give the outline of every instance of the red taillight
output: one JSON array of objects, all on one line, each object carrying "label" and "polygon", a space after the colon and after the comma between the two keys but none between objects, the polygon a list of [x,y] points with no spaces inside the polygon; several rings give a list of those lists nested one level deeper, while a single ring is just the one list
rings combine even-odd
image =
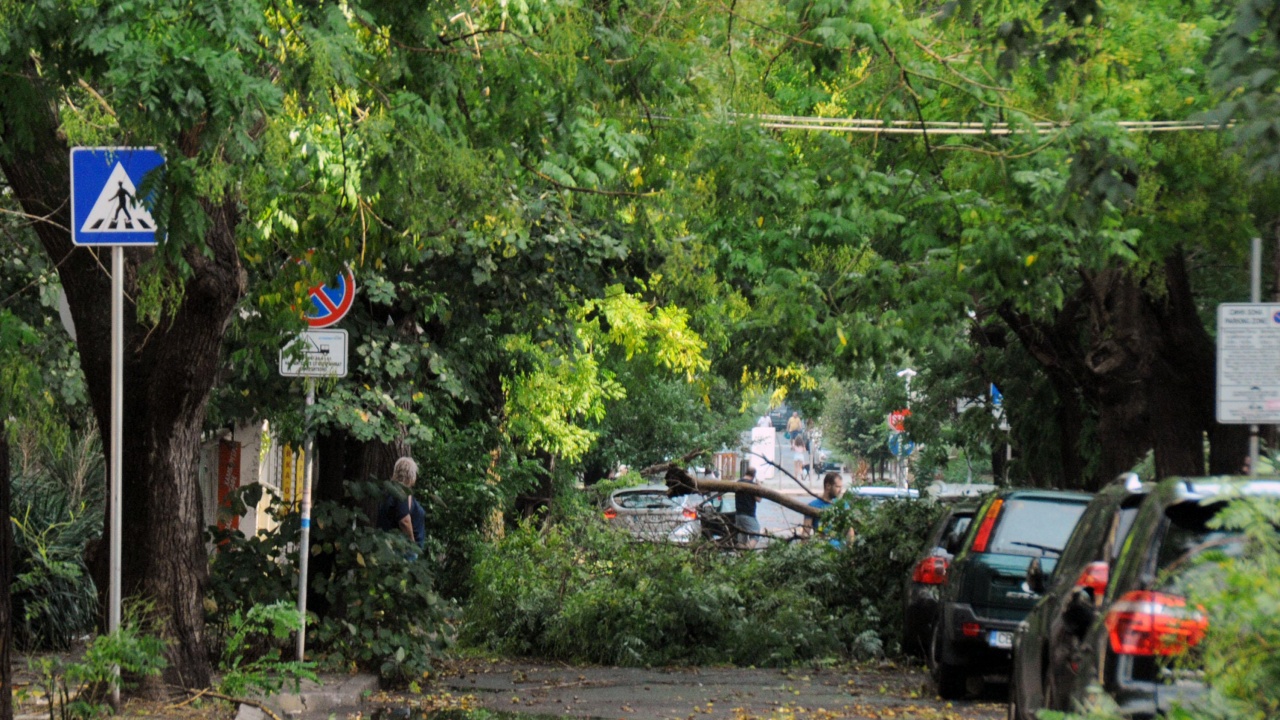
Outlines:
[{"label": "red taillight", "polygon": [[1077,587],[1091,589],[1094,599],[1100,599],[1105,592],[1109,577],[1109,567],[1107,563],[1102,561],[1095,561],[1087,565],[1074,585]]},{"label": "red taillight", "polygon": [[966,637],[978,637],[981,632],[981,627],[979,623],[969,622],[961,625],[962,634]]},{"label": "red taillight", "polygon": [[935,556],[930,556],[921,560],[914,569],[912,576],[912,582],[929,585],[941,585],[946,583],[949,563],[946,558]]},{"label": "red taillight", "polygon": [[616,510],[611,507],[604,510],[604,518],[607,520],[614,520],[617,516]]},{"label": "red taillight", "polygon": [[996,521],[1004,503],[1002,499],[996,499],[992,503],[980,524],[972,548],[973,552],[985,552],[989,543],[991,534]]},{"label": "red taillight", "polygon": [[1154,591],[1132,591],[1123,595],[1109,609],[1105,618],[1111,649],[1121,655],[1166,656],[1179,654],[1199,643],[1203,638],[1209,625],[1202,607],[1188,608],[1184,598]]},{"label": "red taillight", "polygon": [[697,512],[693,509],[689,508],[685,508],[682,513],[684,519],[689,520],[693,520],[697,518]]}]

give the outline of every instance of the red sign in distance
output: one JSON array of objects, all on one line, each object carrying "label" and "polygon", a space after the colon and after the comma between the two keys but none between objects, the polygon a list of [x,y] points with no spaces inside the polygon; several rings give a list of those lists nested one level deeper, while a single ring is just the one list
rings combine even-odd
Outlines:
[{"label": "red sign in distance", "polygon": [[910,409],[901,409],[890,413],[887,418],[888,427],[892,430],[900,433],[905,431],[904,425],[905,419],[911,415]]}]

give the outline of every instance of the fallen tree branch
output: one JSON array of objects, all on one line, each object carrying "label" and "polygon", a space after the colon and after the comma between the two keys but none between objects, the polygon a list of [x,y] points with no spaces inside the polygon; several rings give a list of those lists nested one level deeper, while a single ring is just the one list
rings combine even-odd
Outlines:
[{"label": "fallen tree branch", "polygon": [[672,497],[689,494],[712,494],[729,492],[750,495],[770,500],[786,508],[811,518],[818,518],[822,511],[771,488],[766,488],[759,484],[719,480],[701,479],[693,477],[677,461],[657,464],[641,470],[640,474],[644,476],[662,475],[668,487],[668,495]]},{"label": "fallen tree branch", "polygon": [[215,692],[207,688],[203,689],[194,689],[177,686],[171,686],[173,687],[194,696],[192,700],[201,697],[211,697],[236,703],[245,704],[255,707],[261,711],[273,720],[284,720],[268,706],[259,701],[245,698],[239,698]]}]

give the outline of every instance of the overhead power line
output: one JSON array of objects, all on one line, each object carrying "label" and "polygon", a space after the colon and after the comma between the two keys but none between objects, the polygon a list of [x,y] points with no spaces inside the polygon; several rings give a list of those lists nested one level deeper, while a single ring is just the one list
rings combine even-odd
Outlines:
[{"label": "overhead power line", "polygon": [[[983,123],[975,122],[890,120],[859,118],[846,118],[761,114],[734,114],[735,117],[759,121],[763,128],[848,133],[929,135],[1009,135],[1035,131],[1060,131],[1071,127],[1072,123],[1038,122],[1015,124],[1001,122]],[[1115,125],[1129,132],[1174,132],[1219,130],[1223,127],[1219,124],[1193,121],[1152,120],[1148,121],[1116,121]]]}]

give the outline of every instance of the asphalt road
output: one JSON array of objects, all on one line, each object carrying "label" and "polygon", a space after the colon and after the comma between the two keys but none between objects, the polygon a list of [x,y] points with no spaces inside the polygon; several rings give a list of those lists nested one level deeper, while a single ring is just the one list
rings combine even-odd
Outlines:
[{"label": "asphalt road", "polygon": [[926,678],[918,669],[882,664],[846,669],[805,668],[786,670],[727,668],[656,669],[596,667],[585,668],[551,664],[469,661],[455,665],[440,682],[453,697],[470,696],[475,704],[486,709],[553,717],[628,718],[704,718],[730,720],[753,718],[919,718],[923,720],[993,720],[1004,716],[1004,706],[998,703],[1002,688],[994,687],[973,701],[949,702],[937,699],[927,687]]}]

